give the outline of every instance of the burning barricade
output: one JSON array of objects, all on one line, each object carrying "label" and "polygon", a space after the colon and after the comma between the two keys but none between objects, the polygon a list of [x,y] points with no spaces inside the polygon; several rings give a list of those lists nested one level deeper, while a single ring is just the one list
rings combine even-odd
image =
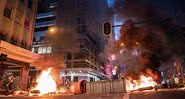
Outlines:
[{"label": "burning barricade", "polygon": [[140,75],[138,80],[135,80],[131,77],[127,77],[126,82],[126,91],[128,91],[126,92],[135,91],[150,90],[154,88],[157,84],[153,79],[152,77],[143,75]]},{"label": "burning barricade", "polygon": [[54,93],[57,91],[57,86],[56,82],[53,77],[51,73],[52,69],[53,68],[48,68],[47,70],[43,70],[41,74],[36,81],[37,85],[33,88],[30,89],[30,93],[29,94],[30,96],[35,95],[40,95],[38,96],[51,93],[55,92]]},{"label": "burning barricade", "polygon": [[71,87],[68,88],[64,86],[63,87],[59,85],[61,84],[57,84],[57,82],[53,74],[52,70],[53,70],[52,68],[48,68],[48,69],[42,71],[39,77],[37,78],[36,83],[31,89],[30,87],[29,96],[39,96],[46,95],[61,94],[70,94],[72,93],[71,88]]}]

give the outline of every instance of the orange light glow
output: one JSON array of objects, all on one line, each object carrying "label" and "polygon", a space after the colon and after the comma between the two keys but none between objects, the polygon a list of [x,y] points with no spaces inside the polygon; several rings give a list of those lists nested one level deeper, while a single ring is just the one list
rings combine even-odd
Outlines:
[{"label": "orange light glow", "polygon": [[66,93],[66,89],[62,87],[62,89],[61,87],[58,91],[57,89],[57,93]]},{"label": "orange light glow", "polygon": [[49,30],[50,35],[52,33],[53,34],[57,32],[57,28],[55,27],[49,27],[48,32]]},{"label": "orange light glow", "polygon": [[126,45],[122,42],[120,45],[120,47],[124,47]]},{"label": "orange light glow", "polygon": [[52,69],[53,68],[48,68],[47,70],[43,70],[41,74],[37,80],[37,84],[38,83],[35,88],[31,89],[34,90],[39,90],[40,92],[39,96],[40,95],[47,94],[52,92],[56,92],[57,88],[56,82],[53,77],[51,73]]},{"label": "orange light glow", "polygon": [[153,79],[152,77],[143,75],[140,75],[139,80],[134,80],[130,77],[129,76],[126,80],[126,88],[127,92],[128,92],[140,89],[140,88],[151,87],[155,87],[157,84]]},{"label": "orange light glow", "polygon": [[73,85],[70,86],[70,91],[74,93],[75,91],[75,86]]}]

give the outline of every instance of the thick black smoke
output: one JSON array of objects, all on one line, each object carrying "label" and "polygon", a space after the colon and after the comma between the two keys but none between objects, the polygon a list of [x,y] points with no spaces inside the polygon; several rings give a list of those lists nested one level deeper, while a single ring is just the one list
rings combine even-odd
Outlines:
[{"label": "thick black smoke", "polygon": [[[118,58],[117,59],[120,64],[125,64],[128,66],[126,74],[132,76],[136,78],[141,72],[146,72],[149,68],[154,74],[158,73],[158,68],[162,65],[171,60],[174,56],[177,57],[184,59],[185,55],[185,40],[184,33],[185,33],[182,29],[182,27],[175,24],[173,19],[168,15],[164,11],[157,8],[149,1],[151,0],[116,0],[115,6],[114,8],[115,14],[119,15],[119,20],[125,24],[126,25],[122,26],[120,31],[121,35],[119,40],[114,45],[114,49],[108,50],[111,46],[104,51],[111,51],[108,53],[114,53],[116,54]],[[122,50],[121,54],[117,51],[119,51]]]}]

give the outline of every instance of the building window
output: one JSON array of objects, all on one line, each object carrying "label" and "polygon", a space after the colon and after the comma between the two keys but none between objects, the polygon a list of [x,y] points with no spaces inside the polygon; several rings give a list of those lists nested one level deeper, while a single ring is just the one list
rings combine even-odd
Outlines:
[{"label": "building window", "polygon": [[37,41],[36,40],[35,36],[33,39],[33,42]]},{"label": "building window", "polygon": [[6,38],[7,36],[3,34],[0,34],[0,40],[2,40],[6,41]]},{"label": "building window", "polygon": [[25,19],[24,26],[25,28],[29,29],[30,21],[29,19]]},{"label": "building window", "polygon": [[13,36],[10,41],[10,43],[16,45],[17,43],[17,41]]},{"label": "building window", "polygon": [[[49,47],[40,47],[38,48],[38,52],[36,53],[40,54],[44,54],[51,53],[51,48],[52,50],[51,46],[47,46]],[[34,48],[34,50],[35,50],[35,49]]]},{"label": "building window", "polygon": [[3,15],[9,18],[11,18],[12,9],[6,5],[4,9],[4,11]]},{"label": "building window", "polygon": [[35,48],[32,48],[32,52],[35,52]]},{"label": "building window", "polygon": [[25,0],[20,0],[20,2],[25,3]]},{"label": "building window", "polygon": [[79,46],[80,48],[84,48],[85,45],[83,41],[79,41]]},{"label": "building window", "polygon": [[83,33],[87,32],[87,25],[82,25],[81,28]]},{"label": "building window", "polygon": [[66,82],[70,82],[71,80],[71,76],[66,76]]},{"label": "building window", "polygon": [[28,0],[28,8],[32,8],[32,4],[33,4],[32,0]]},{"label": "building window", "polygon": [[34,50],[35,53],[38,53],[38,47],[35,47]]},{"label": "building window", "polygon": [[43,52],[41,51],[43,51],[41,46],[40,48],[39,46],[38,50],[38,54],[42,54]]},{"label": "building window", "polygon": [[74,82],[78,82],[78,77],[76,76],[74,76]]},{"label": "building window", "polygon": [[15,20],[17,23],[21,23],[22,17],[22,16],[21,12],[17,12],[16,15]]},{"label": "building window", "polygon": [[51,46],[48,46],[47,49],[47,53],[51,53],[52,49]]},{"label": "building window", "polygon": [[90,82],[93,82],[94,81],[93,77],[90,77]]},{"label": "building window", "polygon": [[80,17],[76,17],[76,24],[80,24],[81,22],[81,21]]},{"label": "building window", "polygon": [[72,54],[71,53],[67,53],[67,59],[70,60],[72,59]]},{"label": "building window", "polygon": [[43,47],[42,52],[44,55],[47,51],[47,48],[45,47]]},{"label": "building window", "polygon": [[41,42],[45,40],[45,37],[43,36],[41,36],[39,40]]}]

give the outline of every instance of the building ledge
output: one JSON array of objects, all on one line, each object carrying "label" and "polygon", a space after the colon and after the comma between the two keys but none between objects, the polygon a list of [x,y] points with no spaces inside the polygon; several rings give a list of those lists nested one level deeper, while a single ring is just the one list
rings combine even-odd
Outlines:
[{"label": "building ledge", "polygon": [[41,56],[37,54],[23,48],[16,46],[4,41],[0,40],[0,53],[7,54],[7,57],[11,59],[27,63],[32,63],[32,62],[40,57]]}]

